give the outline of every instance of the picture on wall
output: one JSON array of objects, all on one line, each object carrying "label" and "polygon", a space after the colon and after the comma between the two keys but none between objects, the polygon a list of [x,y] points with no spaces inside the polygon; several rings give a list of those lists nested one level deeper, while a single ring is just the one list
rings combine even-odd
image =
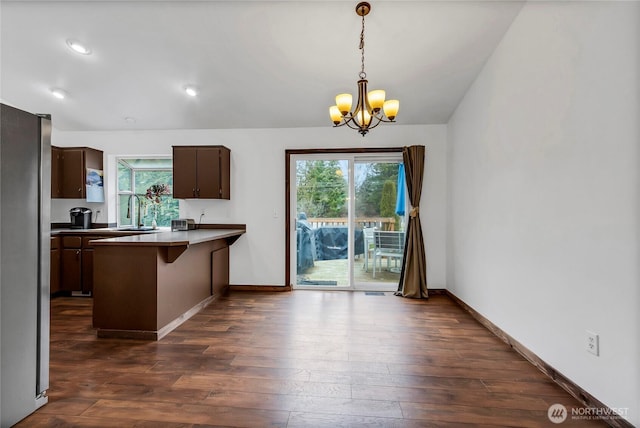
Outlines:
[{"label": "picture on wall", "polygon": [[87,202],[104,202],[104,183],[103,170],[99,170],[91,168],[87,168],[86,175],[86,198]]}]

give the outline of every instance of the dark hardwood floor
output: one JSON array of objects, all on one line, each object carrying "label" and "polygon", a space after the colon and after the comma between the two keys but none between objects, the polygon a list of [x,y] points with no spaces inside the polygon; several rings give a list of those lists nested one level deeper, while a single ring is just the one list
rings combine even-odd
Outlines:
[{"label": "dark hardwood floor", "polygon": [[208,426],[259,427],[377,427],[544,426],[607,426],[600,422],[571,420],[571,416],[561,425],[552,424],[547,417],[548,406],[558,402],[570,409],[580,404],[472,318],[446,296],[435,296],[427,301],[406,300],[387,293],[383,296],[352,292],[295,291],[290,293],[237,292],[218,300],[158,342],[108,339],[97,339],[91,327],[91,298],[57,298],[52,300],[51,323],[50,403],[17,425],[21,427],[204,427]]}]

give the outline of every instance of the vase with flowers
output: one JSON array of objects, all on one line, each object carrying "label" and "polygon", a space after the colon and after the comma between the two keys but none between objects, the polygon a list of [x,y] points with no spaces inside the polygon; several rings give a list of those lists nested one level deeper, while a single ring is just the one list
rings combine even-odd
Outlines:
[{"label": "vase with flowers", "polygon": [[153,216],[152,225],[153,229],[157,229],[157,216],[160,205],[162,201],[162,196],[170,195],[171,193],[169,186],[166,184],[155,184],[150,186],[146,191],[145,197],[147,201],[151,205],[153,212]]}]

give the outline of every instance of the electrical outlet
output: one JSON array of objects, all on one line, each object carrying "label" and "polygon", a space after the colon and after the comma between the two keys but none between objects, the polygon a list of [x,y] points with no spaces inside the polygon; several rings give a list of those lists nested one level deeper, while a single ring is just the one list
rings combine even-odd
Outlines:
[{"label": "electrical outlet", "polygon": [[599,335],[595,333],[588,331],[586,331],[586,338],[587,352],[588,352],[597,356],[599,356]]},{"label": "electrical outlet", "polygon": [[274,209],[273,212],[273,218],[278,218],[278,214],[277,209]]},{"label": "electrical outlet", "polygon": [[200,215],[203,216],[205,215],[205,209],[203,208],[202,207]]}]

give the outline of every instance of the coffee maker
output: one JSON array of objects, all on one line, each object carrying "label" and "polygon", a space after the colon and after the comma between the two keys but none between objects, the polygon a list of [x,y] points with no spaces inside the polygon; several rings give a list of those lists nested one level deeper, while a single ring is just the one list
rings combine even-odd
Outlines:
[{"label": "coffee maker", "polygon": [[91,225],[92,214],[92,210],[88,208],[82,207],[75,207],[69,210],[70,215],[71,229],[90,229]]}]

